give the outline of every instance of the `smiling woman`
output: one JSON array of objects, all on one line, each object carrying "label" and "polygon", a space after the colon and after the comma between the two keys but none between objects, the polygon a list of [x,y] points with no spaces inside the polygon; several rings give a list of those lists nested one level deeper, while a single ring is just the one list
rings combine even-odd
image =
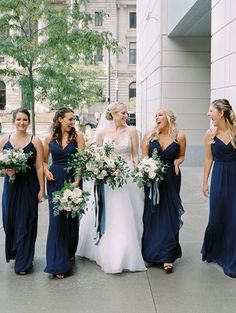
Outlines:
[{"label": "smiling woman", "polygon": [[[210,197],[210,210],[209,219],[205,234],[202,250],[202,261],[214,262],[223,267],[224,273],[231,277],[236,277],[236,192],[235,194],[236,183],[236,117],[231,105],[227,99],[219,99],[212,102],[209,109],[208,115],[212,122],[213,127],[207,130],[205,136],[205,155],[203,185],[203,194]],[[213,165],[210,190],[209,193],[208,179]]]},{"label": "smiling woman", "polygon": [[[90,207],[88,212],[81,221],[80,230],[79,255],[89,258],[97,262],[105,273],[119,273],[125,270],[134,271],[145,271],[146,269],[141,252],[141,240],[143,227],[142,223],[143,205],[143,190],[133,183],[131,178],[127,178],[127,183],[120,188],[113,188],[105,184],[105,190],[104,194],[105,204],[105,232],[101,237],[98,244],[94,240],[94,232],[95,216],[93,206]],[[127,106],[122,103],[110,104],[100,120],[96,137],[96,143],[100,146],[105,146],[110,143],[114,143],[114,152],[125,160],[130,170],[134,169],[138,162],[138,140],[137,133],[135,128],[126,124],[127,116]]]},{"label": "smiling woman", "polygon": [[[44,145],[44,171],[47,182],[47,191],[49,202],[49,225],[46,252],[46,264],[45,272],[53,274],[60,279],[64,278],[65,274],[71,272],[72,266],[71,260],[74,260],[74,256],[77,248],[78,240],[79,218],[67,218],[66,214],[62,214],[54,216],[54,210],[52,200],[52,194],[60,189],[64,186],[64,182],[74,182],[75,178],[73,172],[68,172],[66,168],[68,160],[72,154],[74,154],[80,149],[84,149],[85,145],[83,135],[75,131],[75,119],[74,112],[69,108],[60,108],[55,114],[53,121],[52,132],[45,140]],[[48,167],[48,162],[50,153],[52,157],[52,163],[49,169]]]},{"label": "smiling woman", "polygon": [[180,165],[184,160],[185,156],[186,142],[185,135],[179,132],[176,127],[176,117],[172,110],[165,108],[161,108],[156,114],[156,127],[150,132],[145,135],[143,140],[142,147],[143,156],[154,157],[156,152],[160,159],[166,166],[166,170],[163,176],[163,181],[158,185],[160,200],[153,203],[153,198],[150,199],[150,192],[153,194],[151,187],[145,187],[145,200],[143,221],[144,223],[144,230],[142,242],[142,251],[144,260],[150,264],[161,264],[166,273],[170,273],[173,269],[173,263],[176,259],[181,257],[181,248],[179,242],[179,230],[182,225],[181,216],[184,212],[181,202],[180,195],[181,178]]},{"label": "smiling woman", "polygon": [[[16,146],[22,149],[22,153],[29,156],[26,162],[26,169],[24,172],[16,171],[11,168],[5,168],[5,178],[4,182],[2,203],[3,217],[3,224],[6,237],[5,244],[6,260],[8,263],[11,259],[15,259],[15,264],[14,269],[17,274],[24,275],[28,273],[33,268],[33,263],[35,243],[37,232],[38,208],[38,203],[44,200],[43,158],[43,148],[40,139],[28,133],[27,129],[30,123],[30,115],[28,111],[24,109],[18,109],[13,112],[13,121],[15,128],[15,132],[10,135],[2,137],[0,143],[0,150],[16,150]],[[11,176],[15,176],[13,184],[9,181]]]}]

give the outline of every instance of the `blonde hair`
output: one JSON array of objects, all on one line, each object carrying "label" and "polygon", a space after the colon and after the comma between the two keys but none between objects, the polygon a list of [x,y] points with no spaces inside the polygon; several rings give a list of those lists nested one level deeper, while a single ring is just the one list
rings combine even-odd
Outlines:
[{"label": "blonde hair", "polygon": [[[176,116],[172,110],[168,108],[163,107],[159,108],[161,109],[165,112],[169,126],[169,131],[167,132],[171,135],[172,135],[178,132],[176,124]],[[157,127],[158,126],[155,126],[150,133],[150,135],[147,140],[147,142],[149,142],[155,139],[159,140],[159,131]]]},{"label": "blonde hair", "polygon": [[[234,126],[235,126],[236,118],[235,114],[232,108],[232,107],[227,99],[219,99],[212,101],[212,103],[211,104],[215,107],[218,112],[222,112],[225,114],[223,115],[227,125],[229,132],[230,141],[233,147],[236,148],[236,142]],[[211,134],[210,143],[214,143],[214,137],[216,136],[218,128],[216,127],[212,129]]]},{"label": "blonde hair", "polygon": [[123,103],[113,103],[111,104],[107,107],[107,108],[105,112],[105,116],[107,120],[113,120],[113,114],[119,112],[123,109],[127,109],[127,106]]}]

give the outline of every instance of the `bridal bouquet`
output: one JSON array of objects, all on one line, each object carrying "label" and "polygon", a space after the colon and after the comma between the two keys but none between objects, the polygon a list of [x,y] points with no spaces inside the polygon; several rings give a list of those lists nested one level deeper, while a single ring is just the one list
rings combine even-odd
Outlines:
[{"label": "bridal bouquet", "polygon": [[165,171],[166,171],[167,165],[162,162],[159,157],[157,153],[156,148],[153,153],[152,157],[148,158],[149,157],[144,157],[137,166],[133,173],[132,174],[133,177],[133,181],[137,183],[139,187],[142,187],[146,186],[150,187],[153,182],[155,182],[159,183],[160,181],[164,179],[164,175]]},{"label": "bridal bouquet", "polygon": [[109,143],[105,143],[104,146],[100,146],[92,145],[84,150],[79,152],[72,157],[68,164],[68,170],[74,170],[78,176],[86,180],[94,180],[105,183],[109,185],[114,189],[116,187],[122,187],[126,180],[129,176],[129,169],[125,160],[125,159],[118,155],[114,151],[114,146]]},{"label": "bridal bouquet", "polygon": [[59,191],[53,192],[52,196],[52,200],[51,200],[53,204],[54,214],[55,216],[59,214],[60,214],[61,211],[65,211],[68,218],[70,218],[68,217],[74,218],[81,215],[85,213],[86,207],[87,202],[90,194],[89,193],[84,191],[77,187],[74,187],[72,183],[65,183],[63,188]]},{"label": "bridal bouquet", "polygon": [[[27,153],[25,153],[23,149],[22,149],[17,146],[15,146],[11,149],[4,149],[0,154],[0,170],[11,169],[15,170],[16,173],[21,172],[25,173],[28,167],[27,162],[28,158],[30,157],[32,153],[31,152]],[[11,175],[13,176],[9,176],[9,182],[13,183],[15,180],[15,175]]]}]

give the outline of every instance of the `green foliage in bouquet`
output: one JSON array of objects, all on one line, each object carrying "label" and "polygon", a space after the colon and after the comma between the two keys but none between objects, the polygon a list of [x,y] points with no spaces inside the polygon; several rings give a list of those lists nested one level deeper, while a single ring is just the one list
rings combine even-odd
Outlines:
[{"label": "green foliage in bouquet", "polygon": [[117,155],[114,151],[114,147],[111,143],[106,143],[102,146],[91,145],[84,150],[79,152],[72,156],[68,163],[68,171],[73,170],[77,176],[86,180],[97,180],[110,185],[113,189],[116,187],[122,187],[126,180],[129,176],[129,169],[126,162],[122,157]]},{"label": "green foliage in bouquet", "polygon": [[54,192],[53,191],[51,202],[53,203],[53,207],[54,213],[55,216],[60,214],[60,212],[65,211],[68,218],[74,218],[83,214],[84,214],[87,208],[87,202],[90,195],[90,193],[82,190],[78,187],[76,187],[71,183],[65,182],[63,188],[58,191]]},{"label": "green foliage in bouquet", "polygon": [[152,155],[152,157],[148,158],[149,157],[144,157],[139,163],[135,169],[132,174],[133,180],[140,188],[146,186],[150,187],[153,181],[159,182],[158,183],[164,179],[164,174],[168,166],[168,165],[161,161],[157,151],[155,148]]}]

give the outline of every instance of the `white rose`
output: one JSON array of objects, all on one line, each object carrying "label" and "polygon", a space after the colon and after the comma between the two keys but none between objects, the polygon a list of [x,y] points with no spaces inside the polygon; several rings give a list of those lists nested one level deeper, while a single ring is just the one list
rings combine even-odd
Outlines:
[{"label": "white rose", "polygon": [[73,195],[71,196],[76,197],[81,197],[82,195],[82,190],[79,188],[75,188],[73,191]]},{"label": "white rose", "polygon": [[63,197],[68,198],[72,195],[72,191],[70,189],[66,189],[63,194]]},{"label": "white rose", "polygon": [[150,171],[148,176],[150,179],[154,179],[156,175],[155,171]]},{"label": "white rose", "polygon": [[62,197],[60,201],[62,202],[60,203],[64,203],[63,204],[68,202],[68,197]]},{"label": "white rose", "polygon": [[4,153],[0,153],[0,161],[4,162],[7,161],[8,157],[8,155]]},{"label": "white rose", "polygon": [[89,161],[86,165],[86,169],[89,171],[93,171],[94,169],[94,165],[90,162]]}]

